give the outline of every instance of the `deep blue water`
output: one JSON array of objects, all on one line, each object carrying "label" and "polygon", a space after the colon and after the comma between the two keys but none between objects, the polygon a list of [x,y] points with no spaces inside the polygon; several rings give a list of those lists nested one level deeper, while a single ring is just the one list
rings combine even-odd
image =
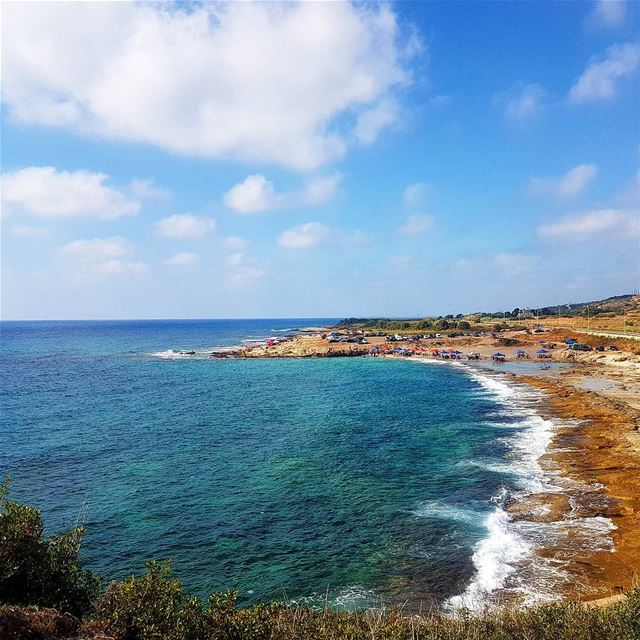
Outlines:
[{"label": "deep blue water", "polygon": [[328,322],[328,320],[284,320],[1,323],[0,474],[14,477],[12,497],[40,507],[51,534],[82,519],[87,529],[83,553],[85,564],[110,579],[141,571],[145,560],[172,557],[175,570],[189,588],[201,595],[223,588],[239,588],[242,601],[330,596],[336,602],[358,605],[368,596],[393,600],[443,599],[462,592],[476,571],[471,558],[476,544],[488,535],[486,519],[495,507],[491,500],[506,486],[517,485],[517,471],[499,462],[514,462],[508,439],[519,430],[518,421],[479,380],[454,367],[375,358],[241,360],[165,359],[149,355],[172,349],[204,349],[272,335],[276,330]]}]

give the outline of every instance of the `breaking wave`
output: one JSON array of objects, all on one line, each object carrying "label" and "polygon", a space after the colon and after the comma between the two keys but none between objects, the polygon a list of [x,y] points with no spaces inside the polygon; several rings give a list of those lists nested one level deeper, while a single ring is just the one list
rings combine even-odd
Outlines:
[{"label": "breaking wave", "polygon": [[[510,418],[511,424],[503,425],[516,429],[503,440],[509,448],[508,461],[470,460],[458,464],[474,466],[505,475],[505,484],[515,485],[512,489],[505,486],[492,499],[495,508],[485,517],[483,524],[487,534],[476,544],[472,557],[474,576],[463,592],[448,599],[443,607],[451,613],[464,608],[476,612],[514,600],[526,606],[559,600],[563,590],[574,583],[567,569],[573,555],[582,551],[615,551],[609,534],[615,527],[610,519],[602,516],[584,516],[575,495],[594,496],[602,487],[585,485],[564,477],[556,470],[541,461],[546,454],[560,420],[546,418],[537,413],[542,394],[536,390],[507,380],[500,374],[485,373],[463,363],[437,363],[444,365],[463,367],[484,393],[499,403],[501,414]],[[567,497],[567,512],[558,521],[535,517],[545,515],[549,509],[543,505],[529,510],[529,518],[517,518],[510,513],[509,506],[524,504],[532,494],[561,494]],[[428,503],[416,509],[416,515],[474,522],[478,514],[467,509]],[[554,554],[538,554],[541,548],[553,548]]]}]

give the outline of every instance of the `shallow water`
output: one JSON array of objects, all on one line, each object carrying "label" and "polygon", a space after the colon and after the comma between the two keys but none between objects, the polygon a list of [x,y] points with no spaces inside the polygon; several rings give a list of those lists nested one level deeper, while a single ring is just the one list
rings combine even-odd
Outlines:
[{"label": "shallow water", "polygon": [[[506,498],[524,491],[543,490],[549,482],[536,461],[548,442],[553,425],[534,414],[534,401],[500,379],[459,366],[375,358],[241,360],[171,357],[172,350],[205,350],[277,334],[278,330],[324,322],[315,320],[46,323],[2,323],[0,471],[14,478],[13,497],[40,506],[51,533],[82,519],[88,529],[82,554],[86,565],[111,579],[140,571],[145,560],[172,557],[175,570],[189,588],[201,595],[223,588],[238,588],[243,603],[282,598],[352,607],[392,601],[456,603],[456,595],[479,601],[494,589],[507,588],[524,593],[535,590],[528,568],[538,530],[528,533],[511,521],[502,507]],[[547,584],[542,597],[552,597]]]}]

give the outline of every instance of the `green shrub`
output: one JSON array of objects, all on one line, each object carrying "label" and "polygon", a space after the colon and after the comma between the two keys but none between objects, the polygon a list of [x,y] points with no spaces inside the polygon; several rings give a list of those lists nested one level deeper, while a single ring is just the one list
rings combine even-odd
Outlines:
[{"label": "green shrub", "polygon": [[7,497],[10,481],[6,479],[0,486],[0,602],[11,604],[26,604],[53,607],[65,612],[79,615],[89,610],[93,600],[100,592],[100,579],[82,569],[78,561],[78,556],[84,528],[77,527],[47,539],[43,539],[44,524],[38,509],[9,501]]}]

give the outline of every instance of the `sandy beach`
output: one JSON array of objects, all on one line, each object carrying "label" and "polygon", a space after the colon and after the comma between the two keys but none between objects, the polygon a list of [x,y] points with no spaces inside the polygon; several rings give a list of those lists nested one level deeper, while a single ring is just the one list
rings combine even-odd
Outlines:
[{"label": "sandy beach", "polygon": [[[393,342],[390,346],[418,350],[414,357],[434,358],[429,349],[456,349],[462,353],[460,362],[502,373],[516,382],[528,385],[542,392],[544,400],[539,410],[543,415],[557,419],[558,425],[547,453],[540,462],[554,472],[589,488],[589,492],[549,492],[531,495],[528,501],[510,506],[511,517],[553,523],[562,528],[568,516],[610,520],[614,527],[610,534],[614,548],[595,551],[584,549],[565,549],[542,545],[537,553],[553,562],[561,563],[572,576],[571,585],[563,596],[595,602],[606,601],[636,585],[640,575],[640,356],[631,351],[638,344],[631,340],[579,335],[580,342],[593,345],[615,344],[619,350],[570,351],[562,341],[571,333],[555,328],[543,333],[507,332],[495,335],[447,337]],[[366,344],[329,342],[319,333],[306,333],[280,343],[242,348],[224,356],[255,358],[284,357],[334,357],[367,355],[373,347],[389,344],[383,336],[367,336]],[[505,355],[506,363],[502,365],[491,363],[491,355],[497,351]],[[542,345],[554,345],[543,360],[538,359],[536,353]],[[470,352],[479,353],[482,360],[469,362],[464,355]],[[563,363],[562,367],[545,367],[546,362]],[[518,349],[527,352],[528,358],[517,358]],[[571,531],[567,527],[566,538],[571,541]]]}]

